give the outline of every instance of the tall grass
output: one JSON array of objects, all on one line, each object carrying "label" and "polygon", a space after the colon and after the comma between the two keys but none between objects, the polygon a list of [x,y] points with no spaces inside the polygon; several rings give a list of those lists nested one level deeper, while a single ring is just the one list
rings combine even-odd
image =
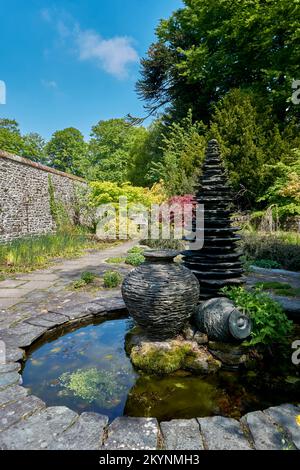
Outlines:
[{"label": "tall grass", "polygon": [[91,235],[86,232],[77,230],[62,232],[54,234],[48,234],[27,238],[18,239],[6,244],[0,244],[0,276],[6,273],[27,272],[39,268],[44,267],[54,258],[67,258],[79,256],[83,253],[86,248],[95,248],[100,249],[112,245],[104,242],[98,243],[92,239]]}]

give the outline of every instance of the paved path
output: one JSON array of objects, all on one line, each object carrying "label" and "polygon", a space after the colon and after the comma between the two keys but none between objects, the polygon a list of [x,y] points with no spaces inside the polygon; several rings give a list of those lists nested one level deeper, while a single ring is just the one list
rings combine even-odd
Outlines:
[{"label": "paved path", "polygon": [[4,328],[27,317],[35,311],[41,313],[46,312],[50,307],[56,307],[58,303],[63,303],[72,302],[74,304],[84,301],[88,301],[95,296],[95,292],[92,294],[80,291],[70,291],[66,290],[66,286],[70,284],[73,280],[80,278],[81,273],[85,271],[89,271],[101,276],[107,269],[119,270],[122,274],[127,272],[133,267],[122,264],[116,264],[110,265],[104,262],[108,258],[122,256],[132,247],[137,243],[134,241],[130,241],[105,250],[99,251],[92,250],[87,252],[84,256],[74,259],[61,261],[46,269],[39,270],[26,274],[15,275],[14,277],[0,282],[0,329]]}]

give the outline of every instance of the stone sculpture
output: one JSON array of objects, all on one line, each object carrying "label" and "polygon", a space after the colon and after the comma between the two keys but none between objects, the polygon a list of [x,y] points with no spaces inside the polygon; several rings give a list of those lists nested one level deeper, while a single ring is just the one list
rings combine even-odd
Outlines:
[{"label": "stone sculpture", "polygon": [[[207,299],[219,296],[219,291],[221,287],[232,285],[238,285],[243,282],[242,277],[243,270],[239,258],[241,254],[238,249],[236,243],[241,238],[234,233],[240,229],[232,227],[230,219],[232,199],[230,190],[225,172],[220,159],[220,152],[217,140],[211,140],[208,145],[199,190],[196,197],[198,203],[204,203],[204,247],[200,250],[193,250],[190,244],[191,249],[184,252],[184,262],[185,266],[192,270],[199,281],[201,288],[201,299]],[[201,231],[201,228],[196,228]]]},{"label": "stone sculpture", "polygon": [[179,253],[177,251],[165,250],[160,251],[146,251],[144,255],[147,261],[126,275],[122,285],[122,295],[127,308],[130,314],[147,335],[147,337],[156,340],[161,340],[173,337],[180,332],[184,324],[194,314],[199,297],[199,284],[196,278],[189,269],[177,263],[172,262]]},{"label": "stone sculpture", "polygon": [[196,325],[202,333],[206,333],[209,339],[214,341],[227,342],[237,340],[241,341],[249,337],[251,330],[251,321],[249,317],[236,308],[234,304],[230,300],[225,297],[215,298],[201,303],[197,308],[194,318]]}]

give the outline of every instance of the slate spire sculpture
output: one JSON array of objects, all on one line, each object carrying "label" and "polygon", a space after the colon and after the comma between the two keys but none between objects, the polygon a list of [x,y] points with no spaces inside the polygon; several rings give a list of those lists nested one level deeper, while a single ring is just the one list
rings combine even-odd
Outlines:
[{"label": "slate spire sculpture", "polygon": [[[192,271],[198,279],[200,284],[200,298],[207,299],[220,296],[219,291],[222,287],[232,285],[240,285],[243,281],[242,277],[243,271],[240,259],[241,253],[238,248],[237,243],[240,238],[236,233],[239,229],[231,226],[231,222],[230,218],[232,203],[232,195],[221,159],[219,146],[217,141],[213,139],[208,144],[206,152],[202,175],[198,191],[196,197],[198,203],[204,204],[204,246],[201,250],[193,250],[190,243],[190,249],[183,253],[185,266],[192,270]],[[196,230],[203,230],[203,229],[195,227]]]}]

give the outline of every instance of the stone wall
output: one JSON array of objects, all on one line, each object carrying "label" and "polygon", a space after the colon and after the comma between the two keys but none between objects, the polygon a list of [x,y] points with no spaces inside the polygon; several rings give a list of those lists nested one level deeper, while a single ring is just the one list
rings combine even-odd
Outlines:
[{"label": "stone wall", "polygon": [[54,199],[64,206],[71,220],[75,215],[74,206],[77,193],[88,187],[83,179],[72,175],[61,172],[45,166],[6,152],[0,151],[0,242],[3,242],[26,236],[53,232],[57,228],[50,201],[52,201],[50,185],[53,189],[54,195]]}]

